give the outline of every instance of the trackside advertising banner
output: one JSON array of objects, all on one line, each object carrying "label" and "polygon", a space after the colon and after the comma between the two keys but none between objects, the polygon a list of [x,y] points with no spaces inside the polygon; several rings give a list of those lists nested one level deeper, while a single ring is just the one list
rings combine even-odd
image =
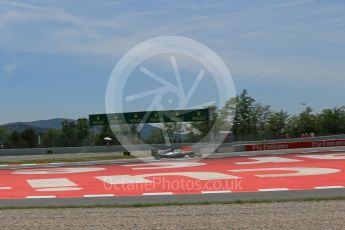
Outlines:
[{"label": "trackside advertising banner", "polygon": [[345,139],[341,139],[337,140],[328,140],[314,141],[294,142],[283,142],[275,143],[259,144],[255,144],[245,145],[245,151],[252,151],[273,150],[285,149],[304,148],[326,147],[345,146]]}]

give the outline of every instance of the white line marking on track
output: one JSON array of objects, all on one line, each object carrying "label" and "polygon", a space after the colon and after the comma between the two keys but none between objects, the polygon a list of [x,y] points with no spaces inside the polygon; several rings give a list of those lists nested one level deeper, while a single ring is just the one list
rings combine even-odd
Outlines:
[{"label": "white line marking on track", "polygon": [[173,195],[173,193],[171,192],[163,192],[159,193],[143,193],[144,196],[148,196],[161,195]]},{"label": "white line marking on track", "polygon": [[36,191],[41,192],[52,192],[67,191],[75,191],[82,190],[82,188],[76,187],[53,187],[51,188],[46,188],[36,189]]},{"label": "white line marking on track", "polygon": [[84,195],[83,197],[87,198],[91,198],[96,197],[94,198],[99,197],[112,197],[116,195],[112,194],[95,194],[93,195]]},{"label": "white line marking on track", "polygon": [[105,170],[105,168],[87,167],[56,167],[58,168],[41,169],[43,168],[30,169],[18,170],[12,173],[12,174],[29,175],[35,175],[54,174],[66,174],[85,173],[101,171]]},{"label": "white line marking on track", "polygon": [[290,189],[284,188],[272,188],[268,189],[260,189],[257,191],[263,192],[278,191],[287,191]]},{"label": "white line marking on track", "polygon": [[0,167],[6,167],[10,165],[3,164],[5,165],[0,165]]},{"label": "white line marking on track", "polygon": [[320,187],[315,187],[315,189],[335,189],[344,188],[344,186],[318,186]]},{"label": "white line marking on track", "polygon": [[231,193],[231,191],[229,190],[221,190],[219,191],[203,191],[200,193],[205,194],[214,194],[227,193]]},{"label": "white line marking on track", "polygon": [[11,190],[13,188],[11,187],[0,187],[0,190]]},{"label": "white line marking on track", "polygon": [[54,195],[50,196],[27,196],[26,199],[43,199],[56,198],[56,196]]},{"label": "white line marking on track", "polygon": [[38,164],[21,164],[21,166],[36,166]]},{"label": "white line marking on track", "polygon": [[273,163],[285,163],[296,162],[300,162],[301,160],[290,159],[288,158],[282,157],[273,156],[269,157],[251,157],[248,159],[252,161],[246,162],[235,162],[235,164],[243,165],[248,164],[248,165],[253,164]]},{"label": "white line marking on track", "polygon": [[34,188],[50,188],[63,187],[67,187],[78,186],[67,178],[55,178],[53,179],[35,179],[27,180],[27,181],[33,189]]}]

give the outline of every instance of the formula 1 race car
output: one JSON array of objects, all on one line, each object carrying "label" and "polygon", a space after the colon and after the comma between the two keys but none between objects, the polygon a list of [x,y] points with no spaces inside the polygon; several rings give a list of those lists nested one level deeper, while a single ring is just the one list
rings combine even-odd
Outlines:
[{"label": "formula 1 race car", "polygon": [[158,160],[162,158],[183,158],[187,156],[191,158],[195,158],[197,155],[197,154],[193,152],[191,147],[184,147],[186,148],[178,149],[172,149],[161,151],[155,150],[157,151],[152,151],[152,155],[154,158],[154,159]]}]

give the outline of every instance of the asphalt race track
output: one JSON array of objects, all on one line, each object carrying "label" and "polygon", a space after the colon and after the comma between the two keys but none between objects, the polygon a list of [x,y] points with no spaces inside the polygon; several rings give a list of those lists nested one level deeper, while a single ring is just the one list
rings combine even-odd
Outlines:
[{"label": "asphalt race track", "polygon": [[194,160],[189,159],[177,160],[164,160],[146,163],[112,164],[65,167],[41,167],[9,169],[1,169],[0,174],[0,206],[45,205],[63,205],[122,204],[145,203],[178,202],[217,201],[251,199],[272,199],[318,197],[333,196],[345,196],[345,151],[333,151],[278,155],[260,156],[247,156],[226,158]]}]

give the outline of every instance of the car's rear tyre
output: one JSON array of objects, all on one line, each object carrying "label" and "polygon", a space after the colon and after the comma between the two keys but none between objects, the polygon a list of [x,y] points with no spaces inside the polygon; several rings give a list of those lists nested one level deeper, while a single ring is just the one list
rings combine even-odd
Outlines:
[{"label": "car's rear tyre", "polygon": [[191,158],[195,158],[195,154],[193,153],[191,153],[187,155]]}]

